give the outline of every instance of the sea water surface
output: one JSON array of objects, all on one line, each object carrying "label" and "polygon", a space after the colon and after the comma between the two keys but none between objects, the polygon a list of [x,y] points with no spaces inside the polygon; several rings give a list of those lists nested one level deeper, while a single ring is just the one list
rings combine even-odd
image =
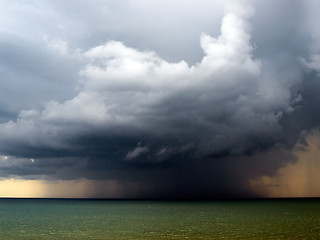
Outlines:
[{"label": "sea water surface", "polygon": [[11,240],[18,240],[67,239],[73,240],[88,239],[110,239],[114,240],[122,239],[236,239],[320,239],[320,200],[314,199],[223,201],[201,202],[166,201],[130,201],[55,199],[0,199],[0,239]]}]

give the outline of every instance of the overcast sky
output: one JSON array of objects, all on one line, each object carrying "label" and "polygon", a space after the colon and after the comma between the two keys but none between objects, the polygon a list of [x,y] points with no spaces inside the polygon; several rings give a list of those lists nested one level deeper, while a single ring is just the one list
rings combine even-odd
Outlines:
[{"label": "overcast sky", "polygon": [[[316,0],[232,1],[205,0],[191,1],[110,0],[58,1],[42,0],[18,1],[0,0],[0,178],[5,179],[26,179],[52,181],[86,179],[90,181],[111,181],[122,190],[121,197],[161,198],[214,198],[259,196],[249,186],[249,182],[263,176],[273,177],[281,168],[298,161],[293,149],[299,145],[301,151],[308,151],[307,135],[319,127],[320,121],[319,105],[320,101],[320,31],[318,27],[320,3]],[[108,191],[100,184],[91,185],[96,190],[89,196],[106,196],[101,191]]]}]

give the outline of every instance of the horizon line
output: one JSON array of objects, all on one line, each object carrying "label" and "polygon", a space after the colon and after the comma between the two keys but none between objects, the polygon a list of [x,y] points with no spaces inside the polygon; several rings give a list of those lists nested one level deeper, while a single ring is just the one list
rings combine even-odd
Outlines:
[{"label": "horizon line", "polygon": [[97,198],[92,198],[78,197],[74,198],[68,197],[62,198],[64,197],[0,197],[0,200],[81,200],[114,201],[209,201],[207,202],[212,201],[212,202],[217,201],[240,201],[263,200],[302,200],[306,199],[313,200],[320,200],[320,197],[256,197],[252,198],[248,197],[238,198]]}]

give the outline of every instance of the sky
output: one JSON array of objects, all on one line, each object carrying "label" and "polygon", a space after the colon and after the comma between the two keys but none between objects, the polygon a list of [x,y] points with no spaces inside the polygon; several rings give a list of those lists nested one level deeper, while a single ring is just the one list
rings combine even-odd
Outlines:
[{"label": "sky", "polygon": [[319,110],[320,98],[320,31],[318,27],[320,3],[316,0],[257,0],[225,0],[178,0],[174,1],[132,0],[59,1],[47,0],[14,1],[0,0],[0,197],[75,197],[181,199],[211,199],[265,197],[320,197],[318,174],[320,167],[320,114]]}]

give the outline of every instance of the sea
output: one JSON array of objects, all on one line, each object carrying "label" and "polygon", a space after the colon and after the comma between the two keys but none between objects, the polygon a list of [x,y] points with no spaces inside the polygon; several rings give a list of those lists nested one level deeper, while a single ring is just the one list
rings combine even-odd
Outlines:
[{"label": "sea", "polygon": [[113,240],[148,239],[152,240],[171,239],[263,239],[289,239],[304,240],[320,239],[320,199],[275,199],[253,200],[205,201],[161,201],[107,200],[61,199],[0,199],[0,240],[47,240],[52,239],[87,240],[91,239],[100,240]]}]

